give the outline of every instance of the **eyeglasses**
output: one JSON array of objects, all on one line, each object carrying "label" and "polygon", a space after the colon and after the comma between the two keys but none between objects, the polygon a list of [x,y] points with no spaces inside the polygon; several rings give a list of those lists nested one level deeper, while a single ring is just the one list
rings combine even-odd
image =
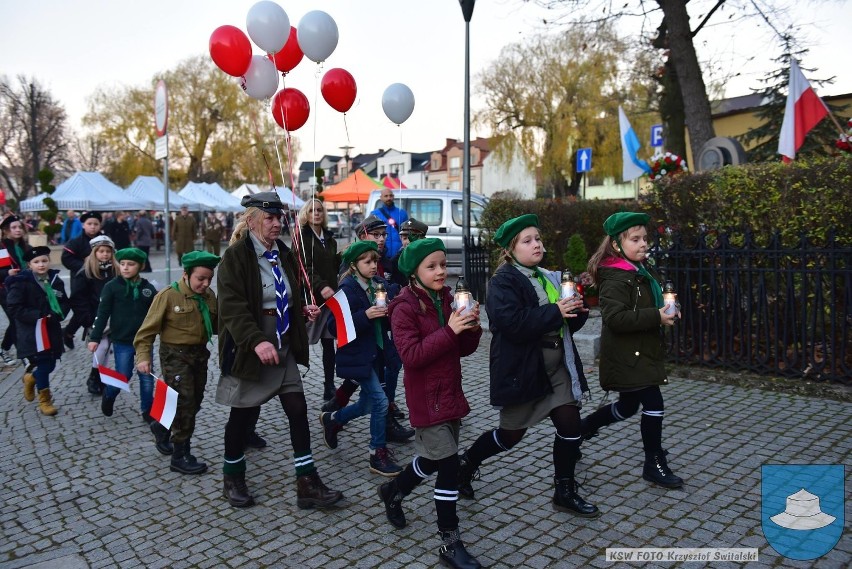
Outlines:
[{"label": "eyeglasses", "polygon": [[372,231],[369,235],[377,239],[381,238],[385,238],[387,237],[387,233],[386,232],[376,233],[372,233]]}]

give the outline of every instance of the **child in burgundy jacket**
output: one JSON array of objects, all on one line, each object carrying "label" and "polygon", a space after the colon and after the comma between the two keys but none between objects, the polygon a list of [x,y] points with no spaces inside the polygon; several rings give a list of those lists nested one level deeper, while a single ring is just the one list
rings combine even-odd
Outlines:
[{"label": "child in burgundy jacket", "polygon": [[401,501],[423,480],[437,471],[434,494],[439,532],[442,542],[439,552],[440,563],[452,567],[479,567],[478,562],[466,550],[460,538],[456,505],[458,496],[457,477],[459,466],[458,446],[461,420],[471,411],[463,392],[460,358],[472,354],[477,348],[482,332],[479,322],[478,306],[470,311],[454,311],[451,307],[452,296],[444,283],[447,276],[445,247],[440,239],[422,239],[407,246],[400,257],[398,267],[409,279],[409,284],[390,304],[389,311],[393,336],[404,366],[404,386],[411,424],[415,429],[415,458],[397,478],[380,486],[379,494],[385,506],[388,519],[396,528],[405,527],[406,523]]}]

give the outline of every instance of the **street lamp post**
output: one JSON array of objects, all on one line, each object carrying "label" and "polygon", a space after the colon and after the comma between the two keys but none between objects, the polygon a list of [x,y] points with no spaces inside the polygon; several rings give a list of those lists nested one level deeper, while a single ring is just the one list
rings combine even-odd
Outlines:
[{"label": "street lamp post", "polygon": [[469,252],[470,240],[470,141],[470,44],[469,25],[474,10],[475,0],[459,0],[465,22],[465,65],[464,88],[464,145],[463,152],[464,156],[463,169],[463,210],[462,214],[463,220],[463,237],[462,264],[463,276],[470,278],[470,256]]}]

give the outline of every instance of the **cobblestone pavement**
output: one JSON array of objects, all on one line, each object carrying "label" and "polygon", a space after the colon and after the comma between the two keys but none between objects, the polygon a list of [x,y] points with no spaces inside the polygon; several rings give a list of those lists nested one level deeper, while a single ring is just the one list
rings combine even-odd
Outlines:
[{"label": "cobblestone pavement", "polygon": [[[177,567],[428,567],[437,565],[432,479],[419,487],[404,503],[409,526],[395,531],[386,520],[375,490],[384,479],[368,471],[368,420],[353,421],[341,435],[337,451],[324,447],[316,418],[322,390],[320,348],[316,345],[305,384],[311,415],[314,456],[325,484],[346,493],[343,506],[327,512],[296,509],[294,475],[286,418],[276,401],[264,405],[258,430],[270,443],[267,448],[248,452],[248,481],[258,505],[245,510],[231,508],[221,496],[223,435],[228,409],[213,402],[218,370],[212,360],[207,393],[193,441],[193,453],[211,466],[207,474],[193,477],[171,472],[138,414],[138,383],[132,379],[132,393],[120,395],[113,418],[106,418],[84,387],[91,359],[79,340],[76,349],[66,353],[51,380],[59,415],[46,418],[22,398],[21,365],[0,372],[0,477],[2,481],[0,559],[1,567]],[[485,464],[475,501],[460,501],[459,512],[464,541],[484,565],[495,567],[617,567],[603,556],[607,547],[758,547],[758,567],[848,567],[852,562],[852,540],[849,536],[852,420],[851,404],[673,378],[665,392],[667,412],[664,439],[673,471],[687,480],[683,490],[662,490],[641,480],[642,454],[637,417],[614,426],[586,445],[578,474],[583,483],[581,494],[601,508],[603,515],[594,521],[575,518],[552,509],[552,427],[542,425],[530,430],[523,444]],[[769,463],[846,464],[846,533],[835,548],[817,561],[797,562],[780,557],[765,541],[760,522],[760,466]],[[488,334],[476,354],[464,361],[464,383],[472,409],[461,433],[465,448],[484,430],[496,426],[497,413],[488,406]],[[412,459],[411,445],[392,445],[400,463]],[[594,366],[587,365],[596,400],[600,395]],[[153,257],[155,269],[163,267],[162,253]],[[161,270],[152,275],[165,284]],[[712,567],[736,567],[728,561]]]}]

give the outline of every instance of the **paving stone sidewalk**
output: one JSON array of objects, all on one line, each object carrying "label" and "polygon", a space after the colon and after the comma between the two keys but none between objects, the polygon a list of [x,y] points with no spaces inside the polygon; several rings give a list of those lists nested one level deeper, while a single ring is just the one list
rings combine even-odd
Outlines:
[{"label": "paving stone sidewalk", "polygon": [[[248,481],[258,505],[245,510],[232,509],[221,496],[221,460],[228,409],[213,402],[218,370],[212,358],[206,395],[193,441],[193,453],[211,466],[207,474],[193,477],[170,472],[167,459],[156,452],[151,434],[139,418],[138,381],[133,378],[131,394],[121,394],[113,418],[102,417],[98,401],[85,392],[90,356],[78,340],[76,349],[66,353],[51,380],[59,415],[46,418],[22,398],[21,366],[0,371],[0,478],[4,495],[0,505],[0,567],[153,567],[437,567],[432,478],[404,501],[409,526],[397,531],[388,524],[375,490],[384,479],[368,472],[368,420],[353,421],[340,436],[341,445],[334,452],[324,447],[316,417],[322,391],[320,346],[315,347],[304,384],[311,415],[313,454],[324,482],[347,496],[341,508],[326,512],[297,510],[287,419],[277,401],[264,405],[258,430],[270,443],[266,449],[248,451]],[[760,559],[749,567],[849,567],[852,563],[852,539],[847,528],[852,515],[850,456],[852,452],[852,404],[674,378],[664,390],[667,408],[664,439],[673,471],[687,480],[683,490],[662,490],[641,480],[642,456],[638,416],[614,426],[583,447],[584,457],[578,470],[584,496],[604,512],[596,521],[575,518],[552,509],[552,426],[533,427],[521,445],[484,465],[475,500],[459,502],[460,526],[469,549],[484,565],[494,567],[602,567],[639,566],[605,561],[607,547],[758,547]],[[793,561],[780,556],[767,544],[761,529],[760,466],[768,464],[846,464],[846,531],[834,550],[814,561]],[[472,410],[462,429],[462,444],[466,447],[484,430],[497,425],[497,413],[488,406],[488,335],[475,355],[463,361],[464,382]],[[412,459],[411,445],[392,445],[400,463]],[[596,402],[601,395],[593,365],[586,365]],[[712,567],[734,567],[740,564],[725,562]],[[641,566],[672,567],[664,563]]]}]

